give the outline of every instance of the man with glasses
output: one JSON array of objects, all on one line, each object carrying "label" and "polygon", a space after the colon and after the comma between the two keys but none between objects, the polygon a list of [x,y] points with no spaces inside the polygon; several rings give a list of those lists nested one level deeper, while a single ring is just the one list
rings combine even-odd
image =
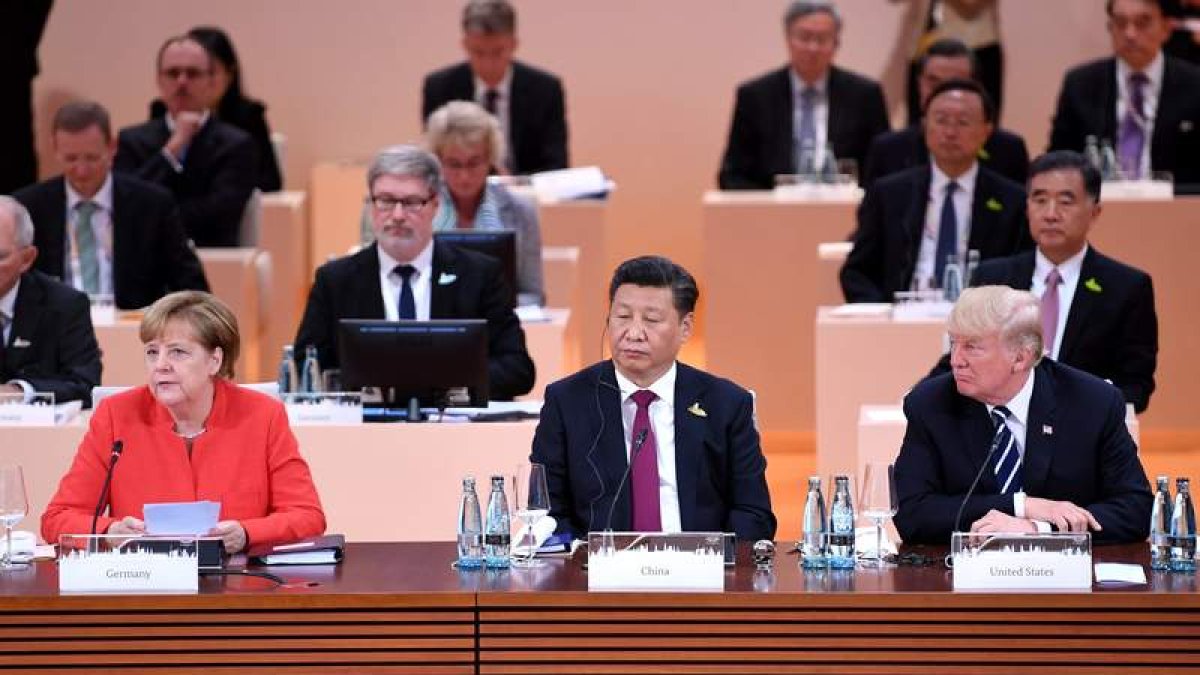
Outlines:
[{"label": "man with glasses", "polygon": [[252,138],[244,132],[215,118],[206,107],[212,82],[212,58],[202,45],[190,37],[178,36],[167,40],[160,49],[157,60],[157,84],[168,113],[163,117],[120,130],[114,169],[166,187],[176,198],[186,232],[196,245],[202,247],[230,247],[238,245],[243,212],[255,186],[258,159]]},{"label": "man with glasses", "polygon": [[732,124],[718,179],[721,189],[772,189],[775,175],[804,173],[810,147],[819,168],[826,148],[831,144],[836,159],[851,159],[861,168],[872,138],[890,128],[882,90],[876,82],[832,65],[841,38],[842,18],[831,2],[819,0],[796,0],[786,11],[782,25],[791,63],[738,87]]},{"label": "man with glasses", "polygon": [[1083,64],[1068,72],[1061,87],[1050,139],[1050,150],[1084,151],[1088,135],[1112,142],[1124,176],[1131,178],[1149,178],[1153,172],[1171,172],[1177,193],[1200,193],[1200,67],[1163,54],[1162,48],[1172,31],[1161,0],[1107,0],[1106,9],[1114,56]]},{"label": "man with glasses", "polygon": [[531,391],[534,380],[534,365],[526,349],[524,333],[511,306],[511,294],[498,261],[490,257],[433,240],[433,221],[443,180],[439,161],[430,153],[414,146],[402,145],[385,148],[374,158],[367,175],[369,209],[375,242],[356,253],[328,262],[318,269],[295,341],[297,356],[309,345],[315,345],[323,368],[338,368],[337,327],[340,319],[428,320],[435,319],[486,319],[488,323],[489,383],[491,399],[510,399]]},{"label": "man with glasses", "polygon": [[928,98],[922,124],[932,163],[888,175],[868,187],[857,213],[858,228],[853,237],[853,247],[841,271],[840,280],[847,302],[891,302],[896,291],[940,287],[948,257],[965,260],[969,250],[978,250],[982,259],[1011,255],[1032,247],[1025,218],[1025,193],[1023,187],[979,165],[978,152],[994,127],[994,109],[984,88],[972,80],[951,80],[937,87]]}]

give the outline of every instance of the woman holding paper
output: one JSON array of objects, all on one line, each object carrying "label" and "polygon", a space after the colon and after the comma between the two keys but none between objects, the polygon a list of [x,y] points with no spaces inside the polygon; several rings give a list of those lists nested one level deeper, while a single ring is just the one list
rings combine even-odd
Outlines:
[{"label": "woman holding paper", "polygon": [[[273,398],[236,385],[231,380],[240,342],[236,320],[229,308],[211,294],[184,290],[165,296],[147,310],[140,325],[149,384],[104,399],[96,410],[74,460],[42,518],[42,536],[52,544],[63,534],[83,534],[94,533],[144,534],[143,506],[152,503],[211,501],[220,503],[219,523],[207,534],[222,537],[227,552],[240,552],[251,544],[277,544],[322,534],[326,522],[307,463],[301,458],[283,406]],[[112,480],[106,497],[101,494],[111,466]],[[107,506],[109,515],[93,515]]]}]

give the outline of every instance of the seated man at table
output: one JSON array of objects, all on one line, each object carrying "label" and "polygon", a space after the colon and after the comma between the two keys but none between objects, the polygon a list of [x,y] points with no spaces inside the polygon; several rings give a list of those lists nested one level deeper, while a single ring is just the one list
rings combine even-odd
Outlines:
[{"label": "seated man at table", "polygon": [[101,383],[100,352],[91,321],[88,296],[31,268],[39,253],[34,245],[34,226],[27,210],[11,196],[0,196],[0,394],[23,394],[27,402],[35,392],[54,394],[56,403],[82,399],[85,408],[90,405],[91,389]]},{"label": "seated man at table", "polygon": [[777,529],[765,478],[766,464],[754,418],[752,394],[733,383],[677,362],[678,351],[692,333],[698,288],[689,272],[663,257],[647,256],[624,261],[615,271],[609,289],[608,336],[613,360],[600,362],[547,387],[544,405],[532,445],[531,462],[545,464],[553,516],[560,530],[581,538],[589,531],[608,529],[648,532],[711,531],[735,532],[740,539],[772,539]]},{"label": "seated man at table", "polygon": [[[1158,328],[1152,280],[1148,274],[1100,253],[1088,243],[1088,236],[1100,213],[1101,174],[1080,154],[1070,151],[1054,151],[1034,160],[1029,181],[1028,219],[1037,250],[982,262],[971,281],[972,285],[1002,284],[1030,291],[1041,298],[1043,331],[1047,356],[1112,382],[1139,414],[1146,409],[1155,384],[1158,343]],[[949,357],[945,355],[932,374],[950,370]]]},{"label": "seated man at table", "polygon": [[535,377],[534,365],[526,349],[524,333],[511,305],[511,295],[497,259],[433,240],[433,225],[443,181],[440,164],[434,155],[415,146],[399,145],[383,149],[370,165],[367,178],[374,243],[353,254],[326,263],[318,269],[294,343],[299,358],[307,345],[316,345],[322,368],[339,368],[337,329],[340,319],[428,320],[433,319],[487,319],[488,328],[489,389],[492,400],[510,399],[531,391]]},{"label": "seated man at table", "polygon": [[899,508],[893,520],[904,542],[948,544],[952,532],[965,528],[973,532],[1091,531],[1096,543],[1136,542],[1147,537],[1152,497],[1137,450],[1125,424],[1125,403],[1119,390],[1094,376],[1044,357],[1038,298],[1031,293],[1002,286],[984,286],[965,290],[948,318],[952,373],[935,376],[917,385],[904,399],[907,430],[894,468]]},{"label": "seated man at table", "polygon": [[994,125],[994,108],[982,86],[971,80],[950,80],[937,87],[928,98],[922,124],[932,163],[891,174],[868,187],[857,213],[858,227],[853,237],[853,247],[839,275],[846,302],[891,302],[896,291],[940,286],[948,256],[965,259],[968,250],[979,250],[982,259],[1010,255],[1031,247],[1024,215],[1025,194],[1021,186],[980,165],[977,154]]},{"label": "seated man at table", "polygon": [[[869,186],[882,177],[914,166],[929,164],[929,151],[925,144],[919,118],[906,128],[881,134],[872,141],[862,172],[864,186]],[[936,41],[927,48],[918,61],[917,87],[920,101],[925,102],[936,87],[942,83],[954,79],[978,79],[978,64],[971,49],[962,41],[952,38],[944,38]],[[997,126],[987,138],[979,153],[980,164],[1017,183],[1025,183],[1030,158],[1024,140],[1019,136]]]},{"label": "seated man at table", "polygon": [[13,195],[29,209],[35,224],[35,244],[39,252],[35,267],[89,294],[113,295],[116,307],[132,310],[147,306],[174,290],[209,290],[202,266],[188,240],[172,195],[162,187],[110,170],[116,149],[108,112],[97,102],[78,101],[65,104],[56,112],[52,125],[53,148],[65,174],[22,189]]},{"label": "seated man at table", "polygon": [[820,158],[831,143],[836,159],[853,159],[861,169],[870,141],[890,128],[882,89],[877,82],[833,65],[842,32],[842,18],[835,5],[827,0],[794,0],[784,14],[783,29],[791,63],[738,86],[729,135],[718,178],[721,190],[772,189],[775,175],[802,172],[801,152],[810,147]]}]

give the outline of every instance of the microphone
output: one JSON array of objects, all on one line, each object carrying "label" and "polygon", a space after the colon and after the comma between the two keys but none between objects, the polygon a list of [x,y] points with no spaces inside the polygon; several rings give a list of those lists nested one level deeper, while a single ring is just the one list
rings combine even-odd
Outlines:
[{"label": "microphone", "polygon": [[998,444],[994,438],[987,455],[968,490],[965,494],[956,515],[952,532],[956,532],[960,531],[961,518],[967,502],[974,492],[984,472],[991,462],[992,457],[998,448]]},{"label": "microphone", "polygon": [[123,441],[118,439],[113,442],[110,459],[105,478],[94,513],[91,525],[91,534],[95,535],[99,515],[102,513],[106,504],[110,485],[115,466],[120,457],[123,450]]},{"label": "microphone", "polygon": [[619,496],[631,473],[632,467],[636,458],[642,447],[649,433],[649,428],[642,430],[634,440],[630,454],[630,458],[627,467],[622,476],[612,500],[607,516],[604,531],[610,531],[615,509]]}]

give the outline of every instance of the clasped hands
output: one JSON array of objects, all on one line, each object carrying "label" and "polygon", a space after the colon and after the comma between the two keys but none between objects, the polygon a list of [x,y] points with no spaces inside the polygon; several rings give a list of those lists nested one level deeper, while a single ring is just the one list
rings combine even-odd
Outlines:
[{"label": "clasped hands", "polygon": [[1025,518],[1020,518],[1009,515],[994,509],[972,524],[970,529],[972,533],[1025,532],[1038,532],[1035,520],[1049,523],[1059,532],[1077,532],[1098,531],[1103,529],[1093,515],[1085,509],[1068,501],[1057,501],[1032,497],[1025,497]]},{"label": "clasped hands", "polygon": [[[205,536],[220,537],[227,553],[236,553],[242,551],[247,545],[247,535],[242,525],[236,520],[219,521],[216,526]],[[127,515],[122,519],[113,522],[108,529],[107,533],[111,535],[140,535],[145,534],[145,521]]]}]

